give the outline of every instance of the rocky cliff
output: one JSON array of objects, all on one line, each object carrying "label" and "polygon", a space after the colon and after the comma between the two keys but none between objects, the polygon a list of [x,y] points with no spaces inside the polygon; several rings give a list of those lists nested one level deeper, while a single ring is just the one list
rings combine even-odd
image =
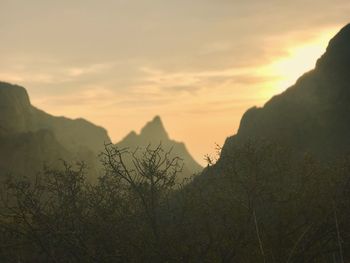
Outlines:
[{"label": "rocky cliff", "polygon": [[227,139],[224,145],[222,155],[226,155],[239,144],[248,140],[264,140],[273,141],[291,148],[300,154],[308,152],[324,160],[334,158],[350,152],[350,36],[350,25],[347,25],[331,40],[325,53],[317,62],[314,70],[308,72],[299,78],[294,85],[281,94],[274,97],[261,108],[254,107],[248,110],[242,118],[237,134]]}]

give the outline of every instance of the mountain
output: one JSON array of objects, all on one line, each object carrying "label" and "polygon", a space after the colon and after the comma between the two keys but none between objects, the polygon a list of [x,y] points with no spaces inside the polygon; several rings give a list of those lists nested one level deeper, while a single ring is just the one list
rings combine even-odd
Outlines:
[{"label": "mountain", "polygon": [[254,107],[248,110],[243,116],[237,134],[227,139],[222,149],[222,157],[229,155],[232,150],[240,144],[250,140],[266,140],[276,142],[292,149],[300,155],[307,152],[323,160],[329,160],[341,156],[350,152],[350,40],[350,24],[342,29],[329,43],[325,53],[317,62],[315,68],[298,79],[295,84],[279,95],[272,98],[261,108]]},{"label": "mountain", "polygon": [[[70,119],[63,117],[56,117],[32,106],[27,92],[23,87],[3,82],[0,82],[0,166],[2,175],[10,173],[24,175],[32,175],[41,170],[44,162],[55,166],[59,159],[86,161],[91,172],[95,177],[101,167],[99,162],[97,156],[104,148],[104,144],[111,142],[106,130],[83,119]],[[178,156],[183,158],[184,164],[182,175],[189,176],[202,170],[202,167],[191,157],[184,144],[171,140],[166,132],[160,117],[157,116],[144,127],[139,135],[134,132],[132,132],[116,145],[122,147],[129,147],[134,150],[137,147],[145,147],[150,144],[155,146],[162,142],[163,149],[168,150],[173,147],[172,156]]]},{"label": "mountain", "polygon": [[63,117],[56,117],[46,113],[32,106],[30,102],[29,97],[26,91],[23,87],[2,82],[0,82],[0,134],[17,133],[35,131],[42,129],[48,129],[52,131],[63,146],[73,151],[81,147],[96,152],[100,151],[103,147],[103,142],[110,142],[107,132],[104,128],[95,125],[83,119],[76,119],[74,120]]},{"label": "mountain", "polygon": [[6,173],[35,174],[42,166],[44,162],[51,163],[61,158],[69,160],[83,160],[88,162],[88,165],[94,173],[98,164],[96,156],[103,148],[105,143],[109,143],[110,139],[105,129],[95,125],[83,119],[78,119],[74,120],[63,117],[56,117],[46,113],[32,106],[27,92],[23,87],[3,82],[0,82],[0,144],[1,142],[0,155],[1,159],[0,164],[1,172]]},{"label": "mountain", "polygon": [[137,147],[141,147],[141,150],[149,145],[152,147],[158,146],[161,142],[163,149],[167,151],[172,148],[172,153],[171,151],[173,157],[177,156],[183,159],[184,167],[182,172],[180,176],[182,178],[191,176],[199,172],[203,169],[192,157],[188,151],[184,143],[173,141],[175,140],[170,139],[159,116],[156,116],[144,126],[141,130],[140,134],[138,134],[134,131],[130,132],[125,138],[115,145],[121,148],[127,147],[134,151]]}]

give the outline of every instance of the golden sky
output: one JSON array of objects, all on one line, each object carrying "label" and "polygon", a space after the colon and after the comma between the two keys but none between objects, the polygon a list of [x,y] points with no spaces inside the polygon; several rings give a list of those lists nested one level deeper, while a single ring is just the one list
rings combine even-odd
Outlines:
[{"label": "golden sky", "polygon": [[256,0],[237,1],[233,0],[113,0],[64,0],[58,1],[36,0],[0,0],[0,80],[22,85],[28,90],[33,104],[49,113],[73,118],[82,117],[106,128],[115,143],[132,130],[139,131],[144,124],[156,115],[160,115],[170,136],[175,140],[183,141],[196,159],[203,164],[203,155],[214,153],[214,143],[222,144],[227,136],[235,134],[244,111],[253,106],[260,106],[272,96],[281,92],[293,83],[304,72],[313,68],[316,60],[324,51],[330,38],[343,26],[349,22],[350,4],[349,0],[306,0],[284,1],[270,0],[266,1]]}]

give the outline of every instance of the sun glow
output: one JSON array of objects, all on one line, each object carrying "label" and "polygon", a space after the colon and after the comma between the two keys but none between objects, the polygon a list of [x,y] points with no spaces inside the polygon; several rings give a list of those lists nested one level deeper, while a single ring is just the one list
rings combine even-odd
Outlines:
[{"label": "sun glow", "polygon": [[338,29],[334,28],[325,31],[315,38],[302,44],[294,43],[289,45],[285,48],[287,56],[278,58],[270,64],[262,68],[260,72],[264,75],[273,77],[273,81],[267,85],[270,87],[270,92],[277,93],[286,89],[295,83],[297,79],[305,73],[313,69],[317,60],[325,51],[331,37],[334,36]]}]

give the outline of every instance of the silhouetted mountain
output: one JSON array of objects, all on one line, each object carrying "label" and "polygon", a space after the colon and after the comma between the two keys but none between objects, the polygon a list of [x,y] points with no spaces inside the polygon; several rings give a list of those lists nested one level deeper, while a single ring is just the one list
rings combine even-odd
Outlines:
[{"label": "silhouetted mountain", "polygon": [[123,140],[115,145],[122,148],[127,147],[134,151],[138,147],[144,148],[148,146],[155,147],[161,143],[162,147],[167,151],[172,148],[172,156],[177,156],[183,159],[184,166],[181,178],[191,176],[196,173],[200,172],[202,168],[192,157],[186,148],[185,144],[180,142],[175,141],[170,139],[159,116],[157,116],[145,125],[141,130],[140,135],[133,131],[128,134]]},{"label": "silhouetted mountain", "polygon": [[[41,169],[44,163],[52,164],[59,159],[78,160],[82,160],[87,161],[90,168],[93,172],[97,172],[97,168],[99,164],[97,156],[104,148],[104,143],[109,143],[110,139],[107,134],[106,130],[91,123],[83,119],[78,119],[74,120],[63,117],[56,117],[46,113],[32,106],[28,94],[24,88],[16,85],[0,82],[0,141],[1,145],[0,154],[0,166],[2,173],[11,173],[32,175]],[[116,145],[123,147],[129,147],[133,149],[137,147],[145,147],[149,145],[155,146],[162,142],[163,149],[168,150],[173,146],[172,155],[183,158],[185,166],[184,165],[183,175],[189,176],[202,170],[202,168],[189,154],[184,144],[171,140],[165,130],[160,117],[157,116],[150,122],[146,124],[139,135],[134,132],[132,132]]]},{"label": "silhouetted mountain", "polygon": [[317,61],[315,69],[301,76],[294,85],[281,94],[274,97],[261,108],[254,107],[248,110],[242,118],[237,134],[227,139],[223,148],[222,157],[228,156],[234,147],[248,140],[266,140],[276,142],[292,149],[300,154],[308,152],[322,159],[331,159],[350,152],[350,36],[350,25],[346,25],[330,42],[325,54]]},{"label": "silhouetted mountain", "polygon": [[24,88],[16,85],[0,82],[0,105],[1,109],[0,116],[0,128],[1,134],[35,131],[42,129],[48,129],[52,131],[63,146],[71,150],[76,150],[77,147],[87,148],[92,151],[97,152],[103,148],[103,142],[111,142],[107,134],[106,130],[91,123],[83,119],[78,119],[74,120],[63,117],[56,117],[46,113],[34,107],[30,103],[29,96]]},{"label": "silhouetted mountain", "polygon": [[97,154],[104,148],[104,142],[110,142],[106,130],[82,119],[73,120],[63,117],[56,117],[48,114],[32,106],[28,94],[24,88],[16,85],[0,82],[0,137],[1,145],[0,154],[1,158],[0,165],[2,173],[19,172],[34,174],[40,168],[44,162],[50,162],[59,158],[83,160],[89,161],[89,164],[93,170],[97,164]]}]

